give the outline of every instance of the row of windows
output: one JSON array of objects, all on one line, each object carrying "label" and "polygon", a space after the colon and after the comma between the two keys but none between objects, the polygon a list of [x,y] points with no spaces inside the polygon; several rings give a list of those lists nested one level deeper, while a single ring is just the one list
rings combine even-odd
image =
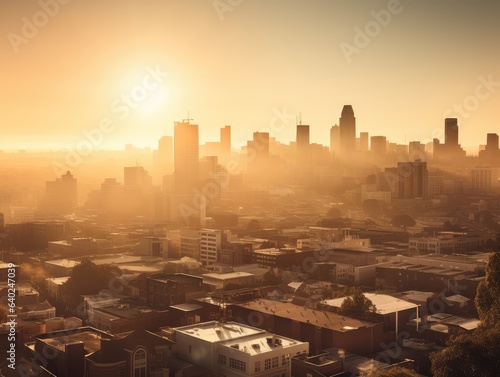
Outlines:
[{"label": "row of windows", "polygon": [[246,372],[246,362],[244,362],[240,360],[232,358],[230,358],[229,361],[229,367],[240,371]]}]

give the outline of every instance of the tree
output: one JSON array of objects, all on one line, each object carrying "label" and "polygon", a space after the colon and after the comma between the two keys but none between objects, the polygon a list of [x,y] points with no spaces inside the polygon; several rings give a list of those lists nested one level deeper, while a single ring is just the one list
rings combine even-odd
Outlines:
[{"label": "tree", "polygon": [[480,318],[484,326],[498,326],[500,323],[500,253],[493,253],[490,258],[486,268],[486,273],[485,280],[479,283],[476,294],[475,303]]},{"label": "tree", "polygon": [[396,227],[401,228],[403,228],[406,232],[406,228],[410,226],[414,226],[416,223],[414,219],[410,216],[406,214],[401,214],[394,216],[391,221],[391,224]]},{"label": "tree", "polygon": [[350,317],[359,318],[371,318],[376,311],[376,308],[372,301],[365,297],[360,287],[354,287],[352,295],[345,298],[339,310],[340,314]]},{"label": "tree", "polygon": [[432,365],[431,370],[434,377],[492,377],[497,376],[500,369],[500,327],[489,329],[484,327],[478,329],[472,334],[462,334],[451,340],[446,348],[441,351],[431,355],[431,359]]},{"label": "tree", "polygon": [[415,371],[402,367],[396,366],[394,367],[390,367],[376,372],[375,376],[378,377],[418,377],[418,375]]},{"label": "tree", "polygon": [[118,267],[110,265],[96,265],[88,259],[84,259],[81,264],[74,267],[69,279],[63,286],[63,296],[66,303],[70,309],[75,310],[80,300],[80,295],[90,295],[99,293],[99,291],[109,288],[110,281],[117,276],[120,276],[121,272]]},{"label": "tree", "polygon": [[267,240],[260,245],[259,249],[263,249],[276,248],[277,244],[274,242]]},{"label": "tree", "polygon": [[333,207],[329,209],[326,215],[327,218],[339,218],[342,216],[341,211],[337,208],[335,207]]},{"label": "tree", "polygon": [[472,334],[464,333],[450,340],[448,347],[439,352],[435,353],[431,356],[433,377],[480,377],[497,376],[500,369],[500,296],[500,254],[496,253],[491,256],[487,266],[485,280],[479,284],[475,299],[476,306],[482,323]]}]

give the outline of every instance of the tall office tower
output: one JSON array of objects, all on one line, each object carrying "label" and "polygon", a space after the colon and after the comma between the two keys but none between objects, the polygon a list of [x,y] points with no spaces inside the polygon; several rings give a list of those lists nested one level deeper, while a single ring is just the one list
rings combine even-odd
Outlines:
[{"label": "tall office tower", "polygon": [[499,138],[498,134],[494,133],[488,133],[487,135],[487,139],[486,150],[498,151],[499,149]]},{"label": "tall office tower", "polygon": [[446,118],[445,121],[445,145],[450,146],[458,146],[458,127],[457,118]]},{"label": "tall office tower", "polygon": [[484,163],[491,165],[500,165],[499,135],[495,133],[487,133],[487,143],[484,149],[479,151],[479,159]]},{"label": "tall office tower", "polygon": [[398,170],[399,180],[397,193],[396,197],[405,199],[410,198],[410,199],[417,198],[424,198],[428,196],[428,176],[427,163],[420,160],[417,160],[413,162],[398,162]]},{"label": "tall office tower", "polygon": [[353,154],[355,152],[356,140],[356,124],[355,126],[356,118],[355,120],[353,109],[351,105],[344,105],[339,121],[340,133],[340,148],[342,157],[346,157]]},{"label": "tall office tower", "polygon": [[386,137],[384,136],[372,136],[371,139],[371,148],[372,154],[375,159],[382,159],[386,156],[387,152],[387,144]]},{"label": "tall office tower", "polygon": [[220,157],[219,161],[221,164],[225,164],[230,161],[231,155],[231,126],[227,125],[226,126],[220,129]]},{"label": "tall office tower", "polygon": [[48,210],[53,210],[58,213],[71,213],[77,206],[77,181],[69,171],[60,178],[58,178],[54,181],[46,181],[46,202]]},{"label": "tall office tower", "polygon": [[181,122],[175,122],[174,129],[174,190],[176,194],[187,195],[192,195],[194,190],[199,187],[199,140],[198,125],[190,124],[189,120]]},{"label": "tall office tower", "polygon": [[368,152],[369,148],[369,136],[368,132],[360,132],[359,143],[360,143],[359,148],[361,152]]},{"label": "tall office tower", "polygon": [[[5,223],[5,221],[3,213],[0,213],[0,229],[1,231],[4,227]],[[1,240],[0,243],[1,245]]]},{"label": "tall office tower", "polygon": [[426,160],[425,146],[424,144],[419,142],[420,141],[413,141],[409,142],[409,159],[411,160],[415,160],[419,159],[423,161]]},{"label": "tall office tower", "polygon": [[268,171],[269,163],[269,133],[261,132],[253,132],[253,140],[247,142],[247,171],[251,174],[261,173],[265,173]]},{"label": "tall office tower", "polygon": [[340,152],[340,127],[337,125],[335,125],[331,127],[330,132],[330,154],[333,155],[338,155]]},{"label": "tall office tower", "polygon": [[310,159],[310,129],[309,125],[297,125],[296,132],[296,145],[297,157],[299,162],[307,164]]}]

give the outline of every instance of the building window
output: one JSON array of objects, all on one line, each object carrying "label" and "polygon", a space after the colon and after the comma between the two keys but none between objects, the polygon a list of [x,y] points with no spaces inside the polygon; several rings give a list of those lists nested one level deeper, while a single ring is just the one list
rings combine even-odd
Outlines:
[{"label": "building window", "polygon": [[256,361],[255,364],[255,373],[260,372],[261,370],[261,366],[260,361]]},{"label": "building window", "polygon": [[287,364],[286,355],[282,355],[282,366],[288,365]]},{"label": "building window", "polygon": [[237,359],[231,358],[229,360],[229,367],[240,371],[246,372],[246,362],[241,361]]},{"label": "building window", "polygon": [[273,357],[272,360],[272,368],[277,368],[279,365],[279,358],[277,357]]},{"label": "building window", "polygon": [[265,370],[267,370],[271,369],[271,359],[265,359]]},{"label": "building window", "polygon": [[226,356],[221,354],[218,355],[218,360],[219,364],[221,364],[225,365],[226,363]]},{"label": "building window", "polygon": [[147,359],[147,353],[145,349],[144,348],[140,348],[135,351],[133,358],[133,377],[146,377]]}]

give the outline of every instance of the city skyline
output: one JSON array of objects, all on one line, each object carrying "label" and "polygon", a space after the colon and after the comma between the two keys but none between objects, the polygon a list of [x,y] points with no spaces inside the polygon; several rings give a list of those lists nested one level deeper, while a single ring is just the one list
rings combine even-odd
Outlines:
[{"label": "city skyline", "polygon": [[[140,147],[154,147],[161,135],[173,135],[173,124],[189,114],[200,126],[200,142],[217,141],[219,129],[228,123],[233,128],[232,142],[235,147],[247,144],[253,132],[267,129],[277,112],[287,115],[288,123],[273,136],[286,144],[295,139],[295,126],[299,118],[310,127],[310,142],[325,144],[344,104],[351,104],[356,112],[356,134],[385,135],[390,142],[430,141],[437,136],[444,143],[442,119],[457,117],[461,131],[462,147],[477,154],[477,145],[486,143],[486,133],[495,133],[498,128],[498,52],[490,47],[498,43],[498,4],[494,2],[444,1],[431,4],[410,1],[330,2],[232,2],[197,1],[195,5],[172,1],[149,1],[146,7],[129,0],[117,11],[107,3],[42,1],[29,3],[3,2],[1,31],[5,37],[0,47],[4,68],[0,78],[7,90],[2,92],[2,150],[33,149],[65,149],[75,146],[83,137],[83,132],[98,127],[102,119],[111,118],[116,128],[102,142],[100,149],[117,149],[130,142]],[[123,97],[133,95],[141,101],[127,102]]]}]

